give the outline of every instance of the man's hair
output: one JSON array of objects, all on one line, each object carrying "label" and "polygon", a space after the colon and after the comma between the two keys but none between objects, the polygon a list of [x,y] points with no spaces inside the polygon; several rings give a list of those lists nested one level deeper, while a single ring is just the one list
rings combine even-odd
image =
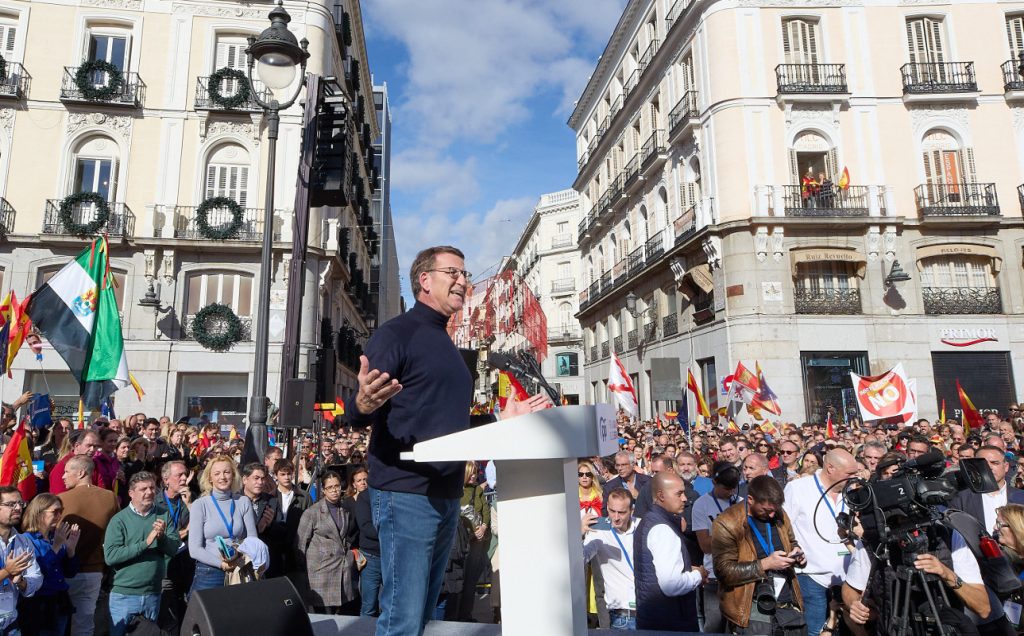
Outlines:
[{"label": "man's hair", "polygon": [[294,464],[289,458],[282,458],[275,462],[273,470],[275,475],[281,472],[295,472],[295,468]]},{"label": "man's hair", "polygon": [[14,493],[21,494],[17,487],[12,485],[5,485],[0,487],[0,499],[4,495]]},{"label": "man's hair", "polygon": [[768,459],[762,454],[758,453],[752,453],[744,460],[744,464],[751,462],[755,463],[762,468],[767,469],[769,465]]},{"label": "man's hair", "polygon": [[974,450],[972,445],[968,442],[964,442],[955,448],[961,453],[968,449],[973,450]]},{"label": "man's hair", "polygon": [[266,467],[264,464],[257,462],[252,462],[247,464],[242,468],[241,473],[243,478],[251,476],[253,473],[258,471],[266,474]]},{"label": "man's hair", "polygon": [[265,453],[265,457],[269,455],[279,455],[283,456],[283,449],[275,446],[271,446]]},{"label": "man's hair", "polygon": [[656,461],[661,462],[662,466],[663,466],[662,470],[676,470],[676,463],[674,459],[669,455],[665,454],[659,454],[651,458],[651,465]]},{"label": "man's hair", "polygon": [[676,458],[677,463],[680,458],[687,457],[694,460],[695,464],[698,460],[696,455],[688,451],[684,451],[677,453]]},{"label": "man's hair", "polygon": [[929,439],[923,435],[919,434],[913,434],[908,440],[908,445],[911,443],[924,444],[930,447],[931,443]]},{"label": "man's hair", "polygon": [[729,435],[722,437],[719,443],[719,449],[726,444],[730,444],[734,445],[734,446],[738,444],[736,437]]},{"label": "man's hair", "polygon": [[143,428],[147,427],[152,424],[154,424],[158,426],[160,426],[160,421],[156,418],[150,417],[145,420],[143,424]]},{"label": "man's hair", "polygon": [[93,475],[95,468],[95,464],[93,459],[86,456],[74,456],[66,463],[66,470],[75,471],[79,470],[83,471],[85,477],[90,477]]},{"label": "man's hair", "polygon": [[997,446],[991,445],[984,445],[977,449],[976,453],[979,453],[983,451],[992,451],[997,453],[1005,459],[1005,451],[1001,448]]},{"label": "man's hair", "polygon": [[724,460],[720,460],[715,462],[712,468],[712,481],[728,489],[737,488],[740,478],[740,470],[734,466],[731,462]]},{"label": "man's hair", "polygon": [[170,477],[171,471],[174,465],[180,465],[187,470],[187,465],[184,461],[180,460],[171,460],[164,463],[161,468],[161,478],[162,482],[166,482],[169,477]]},{"label": "man's hair", "polygon": [[436,258],[438,254],[451,254],[465,260],[464,252],[452,246],[433,246],[425,249],[419,252],[415,258],[410,268],[410,279],[411,289],[414,299],[417,298],[422,289],[419,280],[421,274],[433,268],[436,263]]},{"label": "man's hair", "polygon": [[633,502],[633,498],[631,493],[627,490],[623,488],[613,488],[609,493],[607,497],[609,501],[613,498],[628,501],[632,507]]},{"label": "man's hair", "polygon": [[865,442],[861,450],[861,454],[869,448],[872,448],[881,451],[883,455],[887,452],[886,446],[881,442],[874,440]]},{"label": "man's hair", "polygon": [[622,457],[627,458],[632,466],[635,462],[635,457],[633,453],[626,451],[617,451],[614,456],[615,458]]},{"label": "man's hair", "polygon": [[155,487],[157,481],[156,476],[148,471],[141,471],[136,473],[129,479],[128,486],[129,490],[133,489],[137,484],[148,481],[153,483]]},{"label": "man's hair", "polygon": [[747,491],[749,496],[759,503],[769,503],[778,506],[784,504],[784,492],[781,486],[774,477],[767,475],[762,475],[755,478],[749,482]]}]

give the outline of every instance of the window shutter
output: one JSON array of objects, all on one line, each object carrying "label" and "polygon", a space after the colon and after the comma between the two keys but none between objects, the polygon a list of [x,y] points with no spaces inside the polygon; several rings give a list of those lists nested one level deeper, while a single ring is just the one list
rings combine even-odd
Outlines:
[{"label": "window shutter", "polygon": [[15,25],[11,24],[0,24],[0,51],[6,61],[15,61],[15,51],[16,33],[17,29]]},{"label": "window shutter", "polygon": [[216,196],[217,171],[217,167],[211,165],[207,167],[207,174],[205,198],[210,198]]},{"label": "window shutter", "polygon": [[1006,23],[1007,35],[1010,53],[1012,58],[1016,60],[1021,52],[1024,51],[1024,15],[1007,16]]},{"label": "window shutter", "polygon": [[831,148],[826,155],[826,174],[831,179],[836,180],[838,175],[838,164],[837,149],[835,148]]},{"label": "window shutter", "polygon": [[925,52],[927,48],[925,44],[924,25],[924,18],[919,18],[908,20],[906,24],[909,55],[910,63],[922,63],[927,61]]},{"label": "window shutter", "polygon": [[247,199],[247,181],[248,167],[242,166],[238,168],[239,172],[239,183],[237,195],[235,199],[243,209],[246,207]]},{"label": "window shutter", "polygon": [[817,28],[817,22],[811,21],[805,21],[804,24],[805,31],[807,35],[807,48],[805,53],[806,63],[813,64],[818,64],[818,59],[817,48],[816,44],[817,38],[816,32]]},{"label": "window shutter", "polygon": [[791,175],[791,183],[796,184],[801,184],[801,178],[799,168],[798,156],[796,150],[790,148],[789,153],[789,159]]},{"label": "window shutter", "polygon": [[977,174],[973,148],[966,148],[964,151],[964,164],[962,169],[961,180],[967,183],[973,183],[977,181]]},{"label": "window shutter", "polygon": [[925,19],[929,29],[929,60],[934,62],[941,63],[945,61],[942,36],[942,20]]}]

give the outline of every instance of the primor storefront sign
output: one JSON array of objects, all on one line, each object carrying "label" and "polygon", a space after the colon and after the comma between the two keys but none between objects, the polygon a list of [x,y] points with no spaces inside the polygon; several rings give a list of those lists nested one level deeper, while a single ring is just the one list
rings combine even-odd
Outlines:
[{"label": "primor storefront sign", "polygon": [[998,342],[995,329],[982,327],[978,328],[944,328],[940,330],[940,342],[947,345],[955,347],[967,347],[986,342]]}]

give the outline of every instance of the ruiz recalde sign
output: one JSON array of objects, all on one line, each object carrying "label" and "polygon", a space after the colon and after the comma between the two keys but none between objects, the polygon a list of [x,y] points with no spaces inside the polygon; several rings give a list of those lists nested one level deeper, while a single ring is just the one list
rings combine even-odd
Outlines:
[{"label": "ruiz recalde sign", "polygon": [[957,347],[966,347],[985,342],[997,342],[998,340],[994,328],[944,328],[940,330],[940,342],[947,345]]}]

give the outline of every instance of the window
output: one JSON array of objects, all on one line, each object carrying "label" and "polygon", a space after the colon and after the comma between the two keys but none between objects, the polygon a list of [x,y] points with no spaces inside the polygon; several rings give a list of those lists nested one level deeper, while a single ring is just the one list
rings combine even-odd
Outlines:
[{"label": "window", "polygon": [[186,315],[193,315],[206,306],[212,303],[219,303],[227,305],[239,316],[244,317],[252,316],[252,291],[253,275],[234,272],[211,272],[199,274],[193,274],[188,277]]},{"label": "window", "polygon": [[970,148],[962,149],[957,139],[944,130],[931,130],[925,135],[922,145],[926,182],[930,185],[935,185],[939,191],[942,186],[947,186],[951,196],[959,196],[958,183],[973,183],[976,179],[973,152]]},{"label": "window", "polygon": [[563,221],[556,224],[556,233],[559,235],[565,235],[569,233],[569,224],[567,221]]},{"label": "window", "polygon": [[242,207],[246,207],[248,192],[248,180],[249,158],[248,153],[242,146],[235,144],[224,144],[216,149],[210,156],[207,167],[204,198],[224,196],[234,200]]},{"label": "window", "polygon": [[692,53],[687,55],[679,62],[677,70],[678,86],[679,90],[678,94],[680,98],[687,92],[695,89],[693,69],[693,58]]},{"label": "window", "polygon": [[940,256],[927,258],[922,260],[921,282],[923,287],[952,288],[974,288],[991,289],[996,287],[996,280],[992,270],[992,261],[990,257],[957,255],[958,256]]},{"label": "window", "polygon": [[[571,331],[572,327],[572,318],[573,314],[572,305],[566,302],[560,304],[558,313],[559,319],[559,326],[562,331],[567,332]],[[2,288],[2,271],[0,271],[0,288]]]},{"label": "window", "polygon": [[573,376],[579,375],[579,371],[578,354],[574,352],[561,352],[556,355],[556,369],[558,377]]},{"label": "window", "polygon": [[910,62],[918,64],[938,64],[946,60],[943,43],[943,22],[941,18],[920,17],[907,20],[906,24]]},{"label": "window", "polygon": [[[123,311],[127,271],[112,269],[111,271],[114,281],[114,294],[119,311]],[[54,266],[38,269],[36,277],[36,288],[40,287],[47,282],[63,267],[61,266]],[[2,288],[2,276],[3,270],[0,270],[0,288]]]},{"label": "window", "polygon": [[6,61],[15,61],[15,46],[17,34],[17,27],[15,18],[11,17],[0,17],[0,52]]},{"label": "window", "polygon": [[[216,44],[216,57],[213,71],[225,68],[246,71],[247,61],[245,51],[248,45],[245,36],[218,36]],[[225,79],[221,87],[221,93],[226,96],[234,95],[238,89],[239,80],[233,79]]]},{"label": "window", "polygon": [[[87,49],[85,56],[88,61],[101,61],[109,63],[123,73],[129,71],[130,49],[130,39],[129,34],[126,30],[113,27],[93,27],[89,29]],[[108,80],[107,73],[100,71],[93,73],[92,81],[95,86],[105,86]]]},{"label": "window", "polygon": [[800,183],[803,176],[810,176],[817,180],[819,175],[823,174],[834,181],[837,174],[837,151],[825,137],[815,131],[804,131],[797,135],[789,152],[790,160],[791,178],[794,184]]},{"label": "window", "polygon": [[1008,42],[1011,58],[1017,61],[1021,52],[1024,52],[1024,15],[1018,15],[1006,16],[1006,26]]},{"label": "window", "polygon": [[116,194],[116,182],[118,166],[117,144],[107,137],[96,136],[88,138],[79,145],[74,154],[72,181],[70,185],[72,192],[90,192],[100,194],[109,201],[113,201]]},{"label": "window", "polygon": [[817,45],[819,37],[817,32],[818,28],[817,21],[805,18],[795,18],[783,20],[783,46],[784,60],[786,64],[817,64],[819,60]]}]

